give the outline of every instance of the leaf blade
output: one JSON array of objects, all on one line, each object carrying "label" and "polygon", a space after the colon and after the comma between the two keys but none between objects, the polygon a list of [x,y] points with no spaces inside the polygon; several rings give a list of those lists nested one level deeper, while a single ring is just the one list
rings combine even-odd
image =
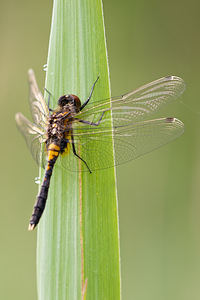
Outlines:
[{"label": "leaf blade", "polygon": [[[102,172],[84,173],[67,172],[56,165],[52,177],[47,205],[44,215],[39,225],[38,234],[37,262],[38,290],[39,299],[83,299],[120,299],[120,272],[119,249],[118,218],[115,181],[115,169],[109,169]],[[107,58],[102,11],[102,4],[100,0],[77,1],[55,1],[54,4],[47,67],[46,87],[52,94],[51,100],[56,104],[56,99],[63,94],[77,94],[83,102],[88,97],[92,86],[98,75],[100,75],[100,82],[95,88],[92,100],[96,99],[104,99],[110,96]]]}]

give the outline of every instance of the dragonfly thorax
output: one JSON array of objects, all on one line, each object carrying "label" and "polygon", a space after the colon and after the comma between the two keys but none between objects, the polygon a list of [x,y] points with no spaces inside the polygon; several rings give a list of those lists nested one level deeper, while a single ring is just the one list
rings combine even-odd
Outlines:
[{"label": "dragonfly thorax", "polygon": [[57,111],[51,114],[49,118],[49,122],[47,128],[47,140],[50,141],[55,140],[53,141],[58,141],[58,142],[65,138],[66,132],[69,132],[71,129],[71,121],[69,121],[69,119],[72,120],[72,116],[73,114],[71,111],[67,110],[59,110],[61,111]]}]

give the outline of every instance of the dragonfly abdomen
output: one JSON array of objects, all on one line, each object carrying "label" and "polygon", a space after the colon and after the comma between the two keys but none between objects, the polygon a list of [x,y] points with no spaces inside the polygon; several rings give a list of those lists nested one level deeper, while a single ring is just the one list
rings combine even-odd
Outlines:
[{"label": "dragonfly abdomen", "polygon": [[31,217],[29,225],[28,230],[32,231],[35,228],[39,221],[45,208],[50,182],[51,177],[53,169],[54,166],[60,152],[60,148],[57,144],[53,143],[51,143],[48,147],[48,162],[46,170],[45,175],[41,188],[39,195],[37,197],[36,203]]}]

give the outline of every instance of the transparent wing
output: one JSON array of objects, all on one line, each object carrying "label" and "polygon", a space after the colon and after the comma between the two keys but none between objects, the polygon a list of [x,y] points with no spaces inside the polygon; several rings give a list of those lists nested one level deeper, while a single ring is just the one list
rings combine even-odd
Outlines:
[{"label": "transparent wing", "polygon": [[48,106],[47,105],[44,99],[42,94],[39,89],[37,84],[34,72],[32,69],[29,69],[28,72],[29,93],[29,100],[32,116],[33,121],[34,123],[42,128],[46,126],[48,122],[49,112]]},{"label": "transparent wing", "polygon": [[[79,113],[73,121],[73,129],[74,141],[71,141],[71,153],[72,151],[72,142],[75,145],[76,151],[87,164],[91,170],[103,169],[126,162],[160,147],[180,136],[184,131],[184,126],[182,122],[173,118],[168,118],[135,123],[144,118],[159,110],[182,94],[185,89],[185,83],[181,78],[174,76],[167,76],[152,82],[144,86],[124,95],[102,101],[98,101],[93,104],[89,102],[82,112]],[[77,166],[77,157],[73,155],[69,155],[62,159],[62,163],[67,169],[77,171],[81,163],[81,170],[87,171],[86,165],[79,160],[79,164]],[[114,139],[115,159],[115,163],[113,163],[113,158],[112,145],[113,147],[112,135]],[[112,130],[110,129],[111,113],[113,126]],[[103,161],[100,160],[101,154],[103,154]]]},{"label": "transparent wing", "polygon": [[101,126],[106,126],[110,120],[110,112],[112,111],[113,126],[122,125],[126,125],[139,120],[143,119],[162,108],[169,103],[173,101],[182,94],[185,89],[185,85],[184,80],[176,76],[168,76],[159,79],[143,86],[129,93],[123,95],[119,97],[115,97],[104,101],[98,101],[92,104],[92,100],[84,109],[83,111],[77,114],[77,118],[90,121],[97,124],[103,113],[103,117],[101,122]]},{"label": "transparent wing", "polygon": [[29,99],[30,107],[32,115],[33,123],[32,123],[25,117],[21,113],[17,113],[15,117],[18,128],[22,134],[31,152],[34,159],[40,167],[40,161],[42,162],[42,166],[45,167],[46,163],[46,157],[44,141],[45,141],[45,130],[48,123],[49,114],[49,110],[47,105],[38,87],[33,69],[29,69],[28,72],[29,94]]},{"label": "transparent wing", "polygon": [[31,152],[34,159],[40,167],[41,160],[42,162],[42,166],[45,167],[46,163],[46,155],[44,147],[45,147],[44,140],[45,142],[45,137],[44,128],[42,128],[30,122],[23,114],[19,113],[17,113],[15,117],[16,123],[18,128],[22,134],[27,144],[27,145]]},{"label": "transparent wing", "polygon": [[[156,149],[172,141],[182,135],[184,131],[184,125],[180,120],[173,118],[163,118],[161,119],[153,120],[135,123],[123,126],[116,126],[111,130],[105,129],[100,131],[97,127],[93,128],[89,127],[87,132],[83,133],[83,131],[79,128],[73,130],[74,141],[69,142],[74,143],[77,154],[84,160],[86,161],[91,171],[107,168],[127,162]],[[70,149],[71,155],[62,158],[62,165],[67,169],[71,171],[88,171],[87,166],[72,153],[72,143]],[[113,153],[112,149],[113,147],[112,135],[114,138],[115,162],[113,162]]]}]

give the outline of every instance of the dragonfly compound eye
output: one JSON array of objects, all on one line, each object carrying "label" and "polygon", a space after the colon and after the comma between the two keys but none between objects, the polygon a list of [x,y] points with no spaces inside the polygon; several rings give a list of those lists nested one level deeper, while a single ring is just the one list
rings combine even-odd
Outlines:
[{"label": "dragonfly compound eye", "polygon": [[58,104],[61,108],[62,107],[69,103],[74,103],[74,98],[70,95],[65,95],[61,96],[58,100]]}]

